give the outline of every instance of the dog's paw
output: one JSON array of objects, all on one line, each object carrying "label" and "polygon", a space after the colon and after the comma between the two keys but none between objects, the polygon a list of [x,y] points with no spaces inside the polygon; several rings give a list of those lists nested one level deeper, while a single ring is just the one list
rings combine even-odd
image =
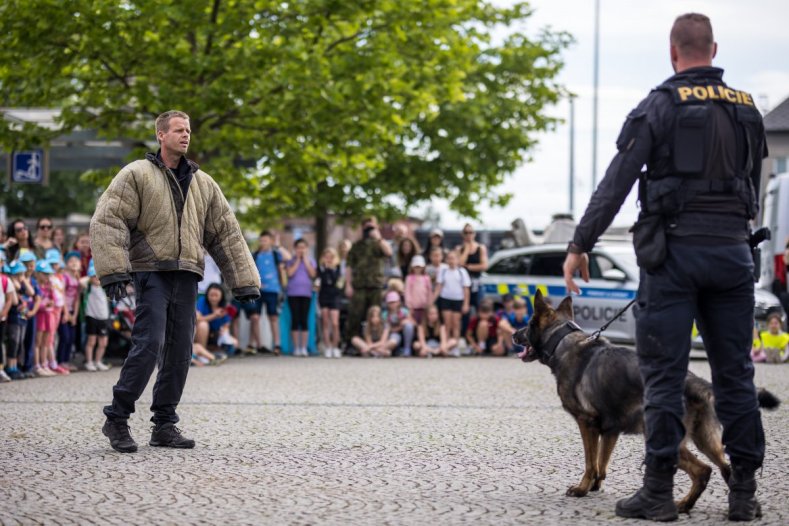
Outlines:
[{"label": "dog's paw", "polygon": [[676,503],[678,513],[689,514],[693,506],[694,505],[689,503],[687,498],[684,498]]},{"label": "dog's paw", "polygon": [[589,491],[578,485],[576,486],[571,486],[566,492],[566,496],[581,497],[586,496]]},{"label": "dog's paw", "polygon": [[602,487],[603,483],[603,479],[595,479],[595,481],[590,489],[590,491],[594,492],[599,491]]}]

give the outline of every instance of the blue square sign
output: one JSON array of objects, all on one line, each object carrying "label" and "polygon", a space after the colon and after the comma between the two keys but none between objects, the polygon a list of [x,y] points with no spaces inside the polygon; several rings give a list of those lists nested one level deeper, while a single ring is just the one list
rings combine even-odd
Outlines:
[{"label": "blue square sign", "polygon": [[37,149],[26,151],[17,151],[12,153],[11,172],[11,179],[13,183],[24,183],[41,184],[45,182],[45,169],[46,161],[44,149]]}]

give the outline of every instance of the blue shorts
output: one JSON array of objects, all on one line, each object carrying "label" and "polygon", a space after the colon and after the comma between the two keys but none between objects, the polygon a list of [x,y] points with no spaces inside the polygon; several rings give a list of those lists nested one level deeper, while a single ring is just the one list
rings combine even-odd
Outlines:
[{"label": "blue shorts", "polygon": [[261,298],[257,301],[261,302],[261,307],[258,308],[258,313],[260,313],[262,309],[262,305],[265,304],[267,316],[278,316],[279,297],[279,293],[261,291]]}]

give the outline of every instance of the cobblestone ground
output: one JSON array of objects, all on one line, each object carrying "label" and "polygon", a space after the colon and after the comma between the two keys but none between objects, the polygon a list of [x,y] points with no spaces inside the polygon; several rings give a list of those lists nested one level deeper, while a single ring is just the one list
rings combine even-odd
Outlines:
[{"label": "cobblestone ground", "polygon": [[[581,442],[573,421],[561,410],[550,371],[538,364],[522,364],[517,359],[387,360],[252,357],[235,359],[218,368],[192,369],[180,409],[184,432],[198,441],[195,450],[172,450],[147,447],[150,386],[130,423],[141,448],[137,454],[116,454],[101,433],[101,406],[107,401],[119,370],[0,384],[0,522],[4,524],[185,524],[512,524],[574,524],[629,523],[614,516],[614,502],[640,487],[643,438],[623,437],[618,445],[604,490],[584,498],[566,497],[565,489],[579,480],[584,466]],[[789,478],[789,452],[785,439],[789,412],[783,407],[763,415],[769,447],[759,492],[765,515],[760,524],[789,524],[786,489]],[[716,524],[725,519],[726,491],[717,471],[690,516],[682,516],[679,524]],[[788,367],[758,366],[757,382],[789,401]],[[707,362],[693,362],[692,370],[709,378]],[[679,490],[687,490],[688,478],[678,475]]]}]

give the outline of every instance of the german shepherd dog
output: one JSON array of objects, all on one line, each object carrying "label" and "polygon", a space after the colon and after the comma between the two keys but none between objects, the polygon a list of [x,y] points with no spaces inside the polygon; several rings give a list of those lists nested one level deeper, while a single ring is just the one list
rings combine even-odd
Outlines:
[{"label": "german shepherd dog", "polygon": [[[599,489],[606,477],[610,459],[620,433],[633,434],[643,433],[644,423],[643,400],[644,388],[635,351],[627,348],[613,346],[607,339],[601,338],[590,341],[573,320],[572,298],[567,296],[555,310],[545,302],[539,290],[534,299],[534,313],[528,325],[513,336],[514,342],[526,348],[519,356],[525,363],[537,360],[549,367],[556,378],[558,394],[563,407],[576,421],[579,427],[585,454],[585,470],[580,482],[567,490],[566,495],[580,497]],[[721,425],[715,413],[712,387],[710,383],[688,371],[684,394],[686,409],[684,420],[686,435],[681,443],[678,467],[688,474],[692,483],[690,490],[677,504],[679,511],[687,513],[694,505],[709,481],[712,469],[696,457],[688,448],[689,440],[718,467],[724,479],[728,482],[731,470],[725,457],[721,437]],[[759,389],[759,406],[772,409],[781,402],[767,390]]]}]

